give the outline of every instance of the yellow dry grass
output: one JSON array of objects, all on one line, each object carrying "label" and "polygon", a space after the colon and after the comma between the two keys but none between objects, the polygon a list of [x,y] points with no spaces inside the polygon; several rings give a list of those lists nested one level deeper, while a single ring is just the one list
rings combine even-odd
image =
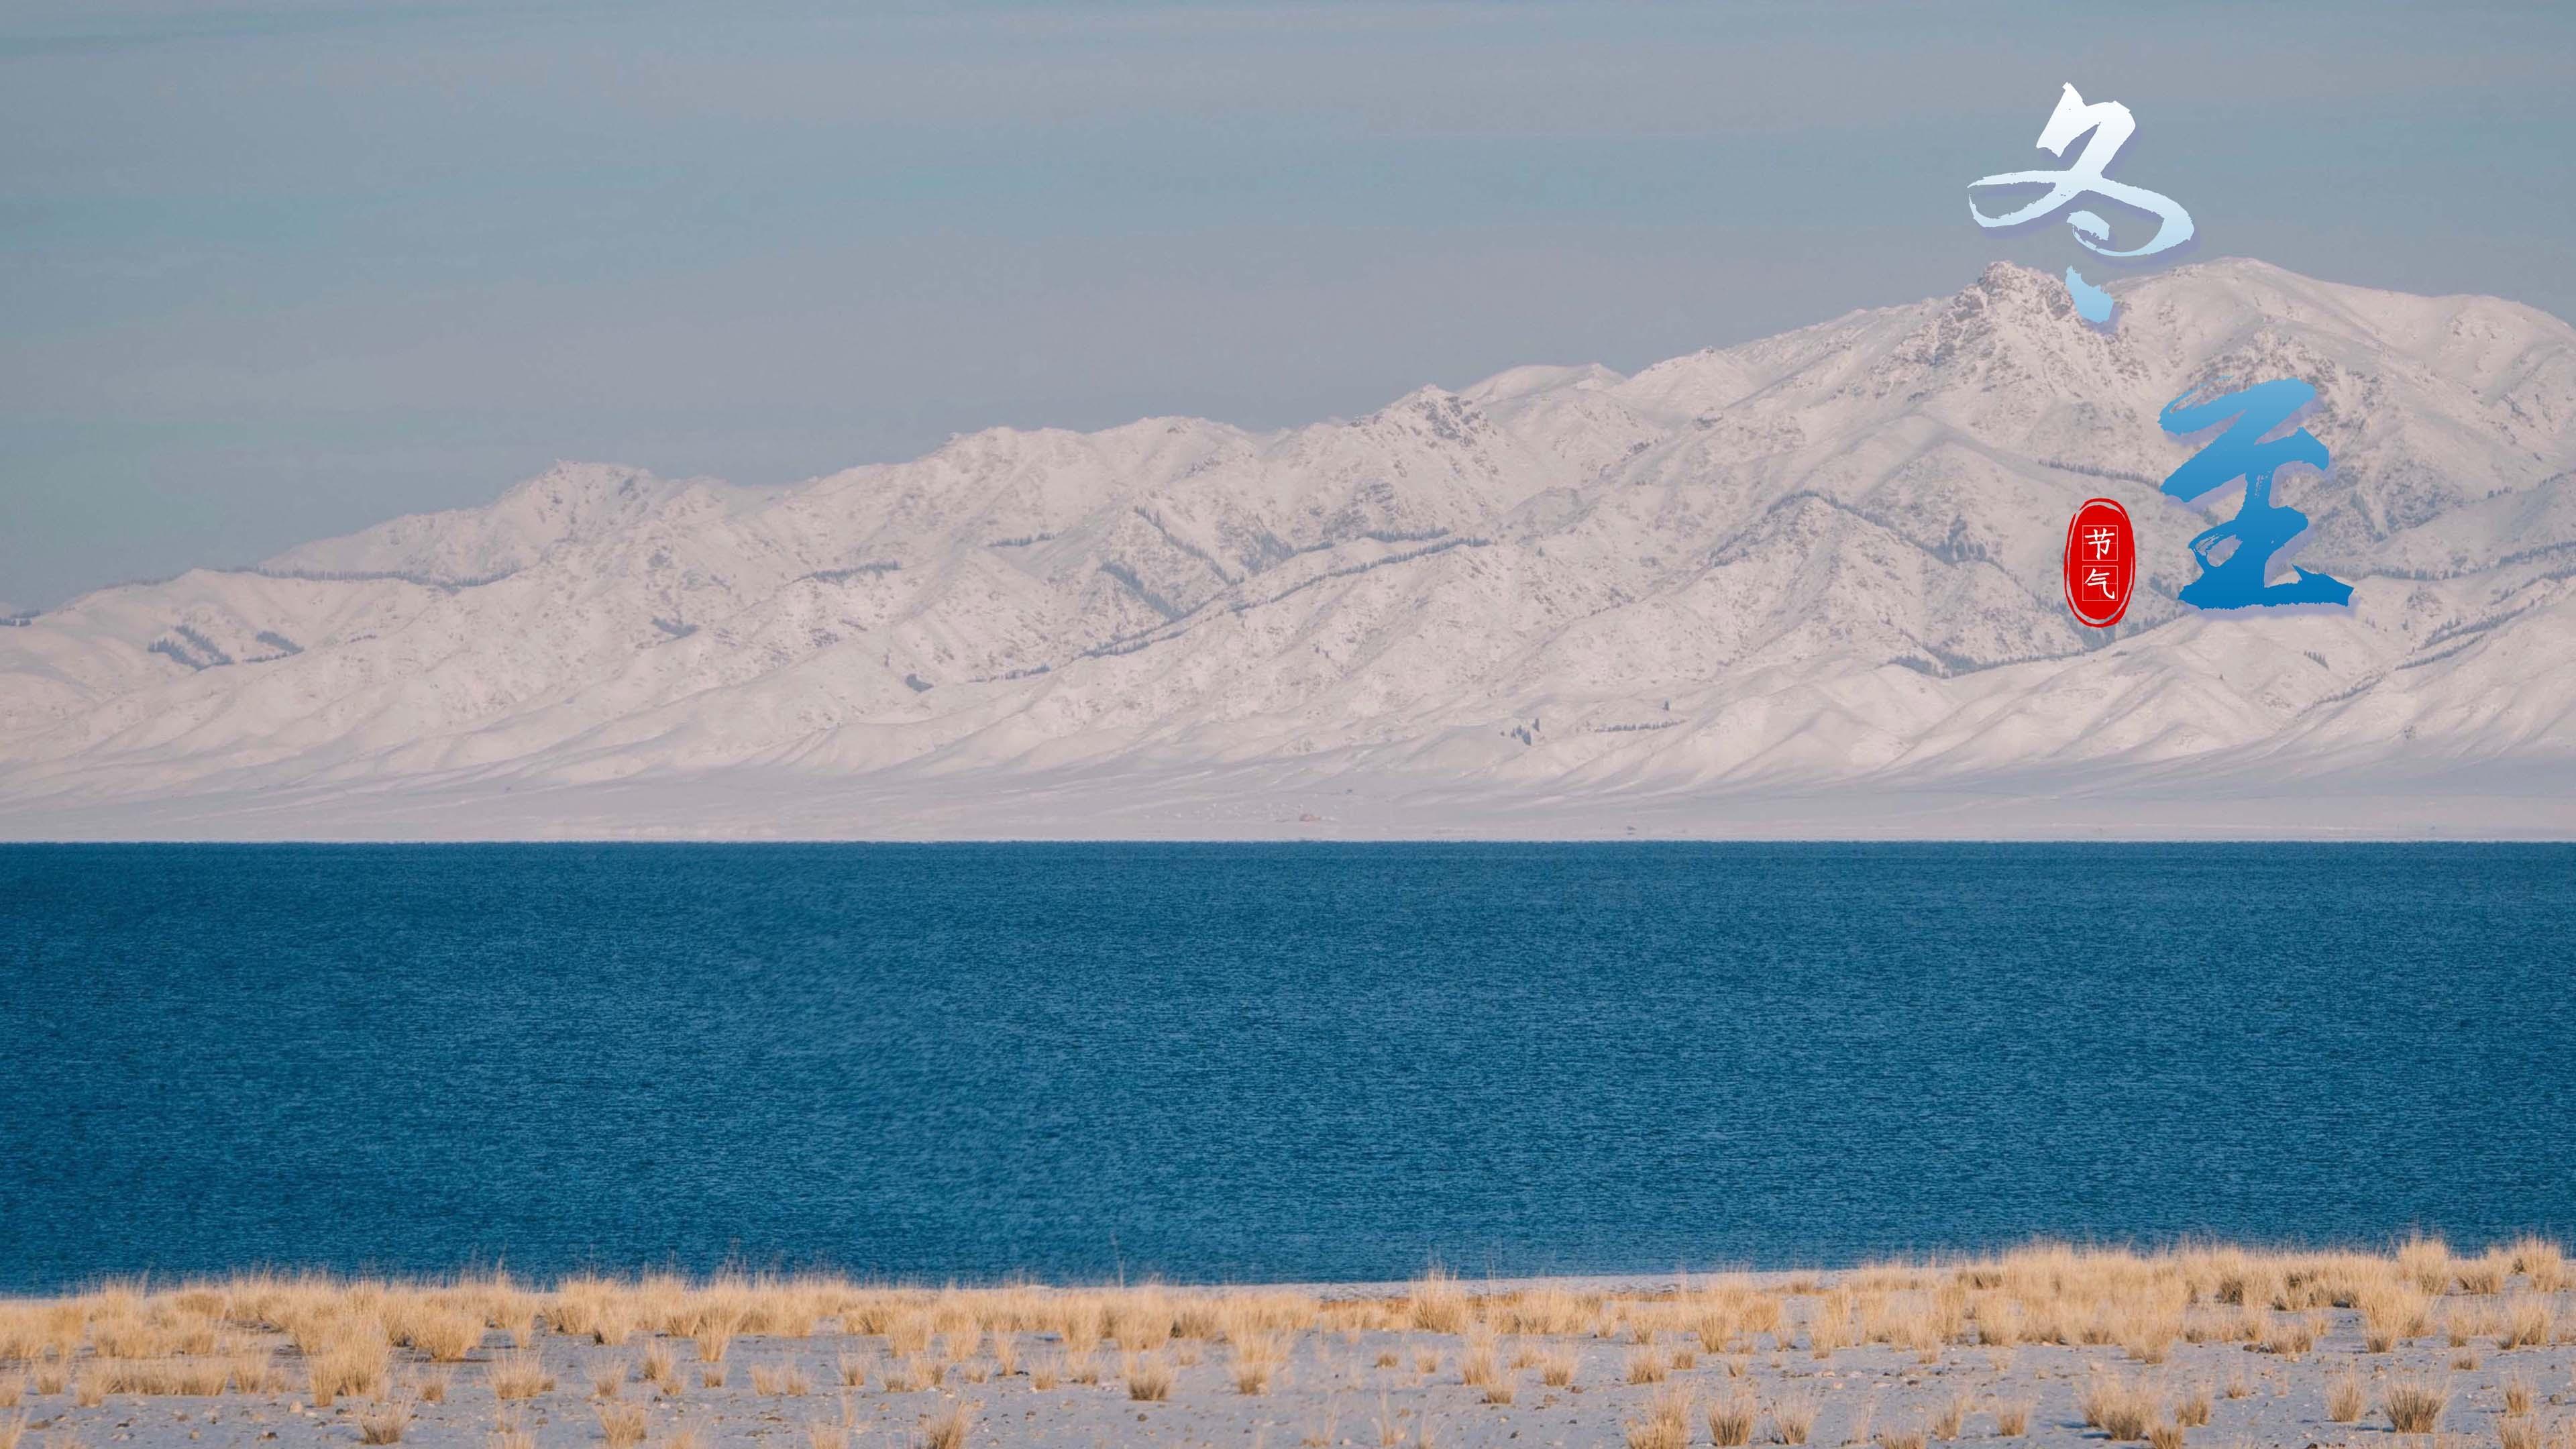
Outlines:
[{"label": "yellow dry grass", "polygon": [[923,1449],[964,1449],[971,1427],[973,1410],[961,1401],[925,1423],[922,1430]]},{"label": "yellow dry grass", "polygon": [[2339,1424],[2357,1423],[2368,1408],[2368,1391],[2361,1377],[2349,1370],[2343,1370],[2329,1378],[2326,1391],[2327,1414],[2330,1421]]},{"label": "yellow dry grass", "polygon": [[1812,1431],[1818,1408],[1816,1398],[1802,1392],[1777,1399],[1770,1408],[1771,1442],[1792,1446],[1805,1445]]},{"label": "yellow dry grass", "polygon": [[623,1402],[603,1401],[595,1405],[595,1413],[606,1449],[633,1449],[645,1439],[647,1428],[647,1416],[643,1405]]},{"label": "yellow dry grass", "polygon": [[1137,1355],[1125,1365],[1123,1375],[1129,1399],[1142,1402],[1160,1402],[1168,1399],[1176,1379],[1176,1371],[1170,1362],[1158,1353]]},{"label": "yellow dry grass", "polygon": [[2137,1441],[2146,1439],[2150,1428],[2164,1417],[2161,1396],[2146,1382],[2129,1380],[2116,1373],[2102,1373],[2088,1382],[2078,1396],[2078,1407],[2087,1425],[2100,1428],[2110,1440]]},{"label": "yellow dry grass", "polygon": [[496,1398],[504,1402],[532,1399],[553,1389],[556,1381],[545,1368],[542,1358],[532,1350],[506,1351],[495,1356],[487,1369],[487,1381]]},{"label": "yellow dry grass", "polygon": [[1690,1436],[1690,1397],[1686,1389],[1676,1386],[1661,1390],[1649,1401],[1640,1417],[1625,1423],[1625,1443],[1628,1449],[1686,1449]]},{"label": "yellow dry grass", "polygon": [[391,1445],[401,1441],[410,1424],[411,1414],[408,1404],[397,1401],[370,1404],[358,1414],[361,1444],[370,1445]]},{"label": "yellow dry grass", "polygon": [[2532,1411],[2533,1389],[2531,1381],[2517,1373],[2506,1377],[2501,1386],[2504,1411],[2508,1416],[2527,1416]]},{"label": "yellow dry grass", "polygon": [[2381,1407],[2393,1431],[2402,1434],[2430,1434],[2436,1432],[2451,1395],[2448,1387],[2418,1376],[2408,1375],[2393,1379],[2382,1394]]},{"label": "yellow dry grass", "polygon": [[1750,1443],[1759,1418],[1758,1406],[1750,1393],[1739,1393],[1710,1402],[1706,1415],[1712,1444],[1721,1449],[1733,1449]]},{"label": "yellow dry grass", "polygon": [[[805,1370],[775,1354],[780,1343],[835,1332],[820,1361],[848,1389],[882,1372],[886,1392],[1017,1376],[1025,1347],[1033,1389],[1099,1382],[1109,1352],[1136,1396],[1206,1355],[1239,1393],[1267,1393],[1311,1334],[1321,1383],[1369,1361],[1431,1375],[1449,1363],[1466,1389],[1504,1403],[1523,1367],[1549,1390],[1571,1389],[1584,1351],[1600,1354],[1591,1372],[1651,1389],[1681,1377],[1747,1384],[1754,1356],[1878,1346],[1932,1364],[1963,1349],[2083,1348],[2145,1367],[2184,1362],[2233,1342],[2291,1360],[2354,1343],[2375,1355],[2445,1336],[2463,1364],[2487,1348],[2520,1353],[2561,1342],[2572,1270],[2557,1242],[2530,1236],[2460,1247],[2424,1237],[2369,1251],[2285,1252],[2198,1243],[2149,1253],[2044,1242],[1959,1260],[1881,1263],[1829,1276],[1700,1275],[1655,1289],[1475,1284],[1435,1270],[1393,1290],[1332,1298],[1283,1289],[1168,1286],[903,1288],[827,1276],[583,1274],[545,1283],[490,1273],[423,1282],[272,1272],[0,1301],[0,1412],[32,1392],[96,1405],[112,1395],[301,1394],[319,1408],[347,1398],[431,1400],[429,1366],[478,1361],[496,1396],[513,1404],[551,1391],[543,1360],[603,1365],[587,1387],[610,1403],[629,1372],[680,1398],[679,1357],[694,1355],[706,1385],[719,1388],[736,1338],[764,1344],[749,1374],[761,1394],[801,1393]],[[2130,1440],[2206,1424],[2211,1389],[2178,1385],[2169,1410],[2142,1384],[2110,1375],[2085,1390],[2106,1431]],[[2389,1381],[2381,1406],[2393,1424],[2422,1421],[2438,1390]],[[1919,1426],[1933,1439],[1962,1435],[1966,1408],[1935,1403]],[[2354,1423],[2366,1409],[2342,1414],[2361,1380],[2339,1374],[2328,1386],[2333,1418]],[[1797,1406],[1772,1405],[1766,1436],[1796,1444]],[[2028,1409],[1989,1404],[2001,1435],[2027,1431]],[[2242,1370],[2220,1369],[2230,1399],[2253,1392]],[[1424,1341],[1364,1344],[1371,1334],[1433,1335]],[[2509,1391],[2504,1419],[2533,1419]],[[2550,1449],[2558,1426],[2535,1426]]]}]

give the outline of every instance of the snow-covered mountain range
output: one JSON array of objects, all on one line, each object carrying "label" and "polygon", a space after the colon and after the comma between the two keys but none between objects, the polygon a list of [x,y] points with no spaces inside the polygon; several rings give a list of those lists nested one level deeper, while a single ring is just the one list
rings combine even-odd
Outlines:
[{"label": "snow-covered mountain range", "polygon": [[[1089,434],[992,429],[917,458],[763,491],[565,463],[485,508],[409,517],[238,569],[103,590],[0,630],[0,836],[262,836],[1559,834],[2576,833],[2576,333],[2556,318],[2492,297],[2422,298],[2324,283],[2233,259],[2126,282],[2115,332],[2086,327],[2054,278],[1999,264],[1959,293],[1617,374],[1599,367],[1521,367],[1455,392],[1425,387],[1366,417],[1271,433],[1165,417]],[[2350,609],[2199,613],[2172,597],[2197,571],[2184,542],[2237,499],[2187,509],[2156,486],[2195,447],[2157,429],[2165,400],[2215,378],[2310,380],[2332,471],[2283,473],[2275,493],[2314,521],[2299,562],[2355,585]],[[2059,594],[2065,520],[2093,494],[2119,498],[2136,520],[2146,573],[2126,624],[2106,635],[2075,626]]]}]

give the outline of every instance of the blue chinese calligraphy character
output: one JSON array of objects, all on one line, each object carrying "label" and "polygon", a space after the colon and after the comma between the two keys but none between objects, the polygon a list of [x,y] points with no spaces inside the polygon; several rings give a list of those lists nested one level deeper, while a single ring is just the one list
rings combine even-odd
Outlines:
[{"label": "blue chinese calligraphy character", "polygon": [[[2229,427],[2164,480],[2162,492],[2189,503],[2242,476],[2247,487],[2237,517],[2200,533],[2189,543],[2204,572],[2177,594],[2181,601],[2201,608],[2218,609],[2303,603],[2347,604],[2352,586],[2328,576],[2293,566],[2294,580],[2266,586],[2265,577],[2272,556],[2307,528],[2305,514],[2270,500],[2271,482],[2278,467],[2303,462],[2323,471],[2331,461],[2324,445],[2303,427],[2267,443],[2262,436],[2315,399],[2315,388],[2304,381],[2285,378],[2195,403],[2196,388],[2173,399],[2160,411],[2160,426],[2169,433],[2185,436],[2233,419]],[[2233,540],[2233,549],[2213,562],[2219,545]]]}]

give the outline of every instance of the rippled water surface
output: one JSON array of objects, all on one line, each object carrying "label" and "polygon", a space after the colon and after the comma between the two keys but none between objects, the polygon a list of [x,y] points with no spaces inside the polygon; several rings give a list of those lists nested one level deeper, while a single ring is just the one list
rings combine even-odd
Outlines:
[{"label": "rippled water surface", "polygon": [[271,1263],[434,1271],[496,1260],[540,1274],[578,1266],[826,1266],[912,1278],[1378,1278],[1441,1260],[1466,1273],[1808,1264],[2025,1237],[2367,1239],[2421,1225],[2467,1240],[2576,1218],[2576,848],[2549,846],[954,846],[0,847],[0,1288]]}]

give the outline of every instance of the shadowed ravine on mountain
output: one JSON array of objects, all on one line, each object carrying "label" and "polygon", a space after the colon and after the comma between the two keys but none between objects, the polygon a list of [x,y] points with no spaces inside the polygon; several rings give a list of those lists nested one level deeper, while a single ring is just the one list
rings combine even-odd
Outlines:
[{"label": "shadowed ravine on mountain", "polygon": [[[2120,283],[2117,331],[2085,327],[2054,277],[1999,264],[1962,292],[1617,375],[1597,367],[1522,367],[1454,393],[1427,387],[1363,418],[1262,435],[1198,419],[1154,418],[1095,434],[990,430],[908,463],[863,467],[771,492],[566,463],[484,509],[411,517],[239,569],[100,591],[0,634],[0,836],[1054,835],[2148,832],[2561,834],[2576,767],[2576,331],[2512,302],[2368,292],[2230,259]],[[2355,584],[2352,608],[2201,613],[2175,601],[2197,570],[2185,542],[2237,506],[2233,488],[2188,509],[2155,487],[2196,446],[2157,429],[2167,399],[2218,379],[2304,378],[2320,400],[2300,421],[2332,449],[2332,472],[2283,471],[2274,495],[2312,520],[2296,562]],[[2136,521],[2144,573],[2126,622],[2104,636],[2075,626],[2058,594],[2065,519],[2091,495],[2118,498]]]}]

